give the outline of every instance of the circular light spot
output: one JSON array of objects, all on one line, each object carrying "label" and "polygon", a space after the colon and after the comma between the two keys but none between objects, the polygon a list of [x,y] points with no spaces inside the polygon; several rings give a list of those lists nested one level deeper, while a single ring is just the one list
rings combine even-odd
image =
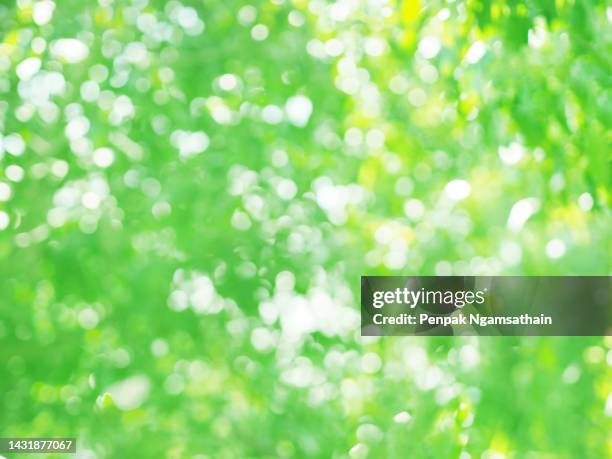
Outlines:
[{"label": "circular light spot", "polygon": [[88,209],[95,209],[99,207],[101,200],[99,196],[95,193],[90,191],[91,192],[86,192],[82,197],[81,201],[84,207]]},{"label": "circular light spot", "polygon": [[295,10],[294,10],[290,12],[288,16],[288,20],[289,24],[295,27],[301,27],[305,22],[304,16],[299,11]]},{"label": "circular light spot", "polygon": [[167,343],[164,339],[158,338],[151,343],[151,351],[154,356],[158,357],[162,357],[168,354],[169,348]]},{"label": "circular light spot", "polygon": [[520,143],[516,142],[512,142],[509,146],[500,146],[498,151],[499,155],[503,162],[509,165],[514,165],[520,162],[524,155],[525,149]]},{"label": "circular light spot", "polygon": [[269,34],[269,30],[268,29],[265,25],[261,24],[256,24],[251,30],[251,36],[254,40],[258,41],[262,41],[266,39],[267,38]]},{"label": "circular light spot", "polygon": [[237,210],[232,214],[231,220],[231,225],[235,228],[239,230],[244,231],[248,230],[252,226],[249,216],[244,212]]},{"label": "circular light spot", "polygon": [[398,413],[393,417],[394,422],[401,424],[405,424],[411,421],[412,417],[407,411],[402,411]]},{"label": "circular light spot", "polygon": [[431,59],[435,57],[439,52],[441,48],[441,44],[439,38],[429,36],[422,39],[419,43],[418,47],[418,51],[423,57],[427,59]]},{"label": "circular light spot", "polygon": [[289,271],[282,271],[277,274],[275,281],[276,289],[279,290],[288,291],[292,290],[295,286],[295,277],[293,273]]},{"label": "circular light spot", "polygon": [[114,158],[114,151],[106,147],[102,147],[95,150],[93,154],[93,161],[95,165],[102,168],[106,168],[113,164]]},{"label": "circular light spot", "polygon": [[57,228],[63,226],[67,220],[68,216],[67,210],[63,207],[54,207],[48,211],[47,216],[47,222],[53,227]]},{"label": "circular light spot", "polygon": [[98,83],[92,80],[88,80],[83,83],[80,88],[80,93],[84,101],[91,102],[98,100],[100,93],[100,89]]},{"label": "circular light spot", "polygon": [[404,207],[404,212],[409,219],[414,220],[418,220],[424,215],[425,211],[425,206],[420,200],[416,199],[410,199],[405,202]]},{"label": "circular light spot", "polygon": [[408,99],[411,104],[416,107],[420,107],[426,104],[426,95],[425,91],[421,88],[415,88],[410,90],[408,94]]},{"label": "circular light spot", "polygon": [[367,458],[369,453],[369,449],[368,446],[362,443],[358,443],[350,449],[349,454],[350,458],[353,459],[363,459]]},{"label": "circular light spot", "polygon": [[500,248],[500,257],[503,262],[509,266],[517,266],[521,262],[522,258],[522,250],[520,245],[515,242],[511,241],[503,241]]},{"label": "circular light spot", "polygon": [[51,166],[51,173],[58,178],[62,178],[68,173],[69,167],[68,163],[66,161],[62,160],[55,160]]},{"label": "circular light spot", "polygon": [[295,197],[297,192],[297,188],[296,183],[289,179],[282,179],[278,184],[276,188],[277,193],[281,199],[286,200],[290,200]]},{"label": "circular light spot", "polygon": [[8,214],[6,212],[2,211],[0,211],[0,230],[3,230],[7,228],[10,222],[10,218]]},{"label": "circular light spot", "polygon": [[379,57],[384,53],[386,49],[386,45],[385,41],[379,38],[371,37],[366,39],[364,49],[367,54],[373,57]]},{"label": "circular light spot", "polygon": [[558,239],[551,239],[546,245],[545,250],[548,257],[552,259],[557,259],[562,257],[566,253],[566,248],[565,244],[562,240]]},{"label": "circular light spot", "polygon": [[307,124],[313,109],[313,104],[308,97],[301,95],[291,97],[286,101],[285,109],[289,121],[294,125],[298,127],[303,127]]},{"label": "circular light spot", "polygon": [[99,320],[98,314],[91,308],[85,308],[79,313],[78,318],[79,323],[83,328],[88,329],[92,329],[98,324]]},{"label": "circular light spot", "polygon": [[235,90],[238,84],[238,79],[235,75],[227,73],[219,77],[218,83],[220,88],[225,91],[230,91]]},{"label": "circular light spot", "polygon": [[588,192],[584,192],[586,193],[581,194],[578,199],[578,204],[581,210],[585,211],[590,211],[594,205],[594,201],[592,196]]},{"label": "circular light spot", "polygon": [[281,123],[283,119],[283,112],[281,108],[275,105],[268,105],[263,108],[261,114],[262,118],[266,123],[274,125]]},{"label": "circular light spot", "polygon": [[31,57],[24,60],[16,66],[16,73],[20,80],[26,81],[31,79],[39,70],[41,66],[41,62],[39,58]]},{"label": "circular light spot", "polygon": [[466,198],[470,195],[471,191],[471,185],[467,181],[459,179],[455,179],[448,182],[444,190],[445,193],[450,199],[458,201]]},{"label": "circular light spot", "polygon": [[23,168],[17,165],[10,165],[6,168],[5,173],[8,179],[14,182],[20,182],[23,178],[25,173],[24,172]]},{"label": "circular light spot", "polygon": [[10,185],[4,182],[0,182],[0,201],[7,201],[11,198],[12,192]]},{"label": "circular light spot", "polygon": [[332,57],[336,57],[340,55],[344,51],[344,47],[341,41],[337,39],[333,38],[324,43],[324,47],[326,54]]},{"label": "circular light spot", "polygon": [[257,11],[255,7],[251,5],[246,5],[239,9],[237,16],[238,20],[241,25],[246,26],[250,24],[255,21],[257,15]]},{"label": "circular light spot", "polygon": [[17,134],[10,134],[3,139],[4,149],[10,154],[14,156],[20,156],[24,153],[25,149],[25,143],[21,135]]},{"label": "circular light spot", "polygon": [[370,374],[375,373],[380,370],[382,366],[382,362],[380,357],[376,353],[369,352],[362,357],[361,363],[361,367],[363,371]]},{"label": "circular light spot", "polygon": [[34,3],[33,8],[32,17],[35,23],[40,26],[47,24],[52,18],[55,7],[54,1],[49,0],[41,0]]},{"label": "circular light spot", "polygon": [[85,59],[89,53],[89,49],[85,43],[77,39],[69,38],[64,38],[53,41],[50,48],[54,57],[59,58],[68,63],[78,63]]}]

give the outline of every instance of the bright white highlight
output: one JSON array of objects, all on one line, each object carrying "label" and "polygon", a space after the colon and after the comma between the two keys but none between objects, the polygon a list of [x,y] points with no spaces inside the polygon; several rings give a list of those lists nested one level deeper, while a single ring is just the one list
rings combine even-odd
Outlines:
[{"label": "bright white highlight", "polygon": [[476,41],[471,45],[466,54],[465,59],[469,64],[474,64],[481,60],[485,54],[487,50],[485,43],[481,41]]},{"label": "bright white highlight", "polygon": [[304,127],[307,123],[312,113],[313,107],[312,102],[306,96],[298,95],[288,99],[285,106],[287,117],[290,123],[298,127]]},{"label": "bright white highlight", "polygon": [[459,179],[455,179],[448,182],[444,190],[445,194],[451,199],[457,201],[463,200],[469,196],[471,192],[471,185],[467,181]]},{"label": "bright white highlight", "polygon": [[547,244],[545,250],[548,257],[552,259],[556,259],[561,258],[565,254],[566,248],[565,244],[562,240],[558,239],[551,239]]},{"label": "bright white highlight", "polygon": [[507,226],[509,230],[516,232],[520,231],[531,216],[539,210],[540,206],[540,201],[536,198],[526,198],[516,202],[513,206],[508,217]]},{"label": "bright white highlight", "polygon": [[77,63],[86,59],[89,54],[89,49],[85,43],[77,39],[69,38],[62,38],[64,39],[59,39],[52,42],[50,47],[52,55],[68,63]]}]

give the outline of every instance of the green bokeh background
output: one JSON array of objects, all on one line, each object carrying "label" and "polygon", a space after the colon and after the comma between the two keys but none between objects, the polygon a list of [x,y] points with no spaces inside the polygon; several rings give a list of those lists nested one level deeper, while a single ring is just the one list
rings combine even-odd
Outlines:
[{"label": "green bokeh background", "polygon": [[0,436],[77,436],[80,458],[500,458],[603,458],[612,456],[611,338],[395,338],[359,337],[359,275],[610,275],[611,8],[604,1],[572,0],[488,1],[278,0],[252,2],[218,1],[0,1]]}]

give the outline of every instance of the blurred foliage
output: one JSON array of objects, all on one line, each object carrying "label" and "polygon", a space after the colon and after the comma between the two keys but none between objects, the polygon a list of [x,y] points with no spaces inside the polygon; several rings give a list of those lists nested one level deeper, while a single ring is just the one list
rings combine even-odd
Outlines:
[{"label": "blurred foliage", "polygon": [[611,9],[605,2],[589,0],[468,1],[380,0],[161,1],[157,0],[22,0],[0,2],[0,436],[78,436],[81,458],[243,458],[312,457],[603,458],[612,455],[610,435],[612,409],[609,338],[361,338],[358,334],[358,287],[361,274],[552,275],[610,274]]}]

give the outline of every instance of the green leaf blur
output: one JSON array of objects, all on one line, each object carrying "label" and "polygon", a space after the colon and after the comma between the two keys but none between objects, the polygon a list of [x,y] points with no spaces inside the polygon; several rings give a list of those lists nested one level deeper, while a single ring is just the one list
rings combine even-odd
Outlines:
[{"label": "green leaf blur", "polygon": [[610,275],[611,7],[599,0],[336,0],[200,1],[120,0],[21,0],[0,2],[0,437],[77,436],[80,458],[530,458],[603,458],[612,456],[611,338],[468,337],[366,338],[359,337],[359,275]]}]

